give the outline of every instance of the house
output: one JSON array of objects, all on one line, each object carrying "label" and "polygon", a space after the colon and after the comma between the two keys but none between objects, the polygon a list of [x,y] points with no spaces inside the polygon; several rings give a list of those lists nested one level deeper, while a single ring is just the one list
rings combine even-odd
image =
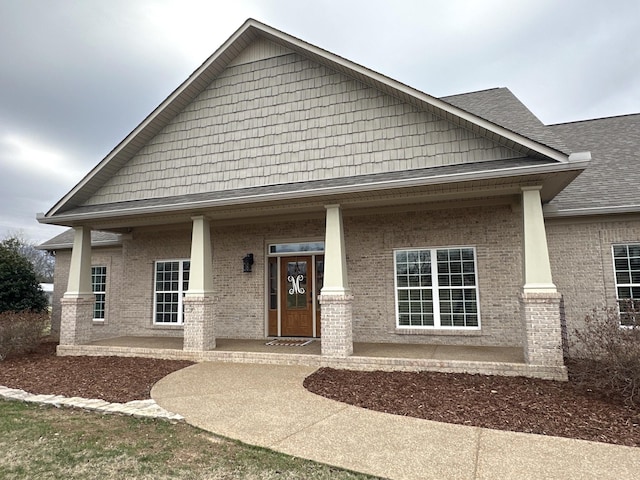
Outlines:
[{"label": "house", "polygon": [[204,359],[224,339],[319,338],[323,364],[349,365],[354,343],[512,348],[522,352],[522,366],[510,373],[566,379],[561,344],[564,319],[570,332],[595,305],[615,305],[618,298],[640,298],[640,216],[638,155],[640,114],[545,126],[505,87],[438,99],[254,20],[249,20],[46,214],[37,216],[41,223],[72,227],[41,247],[56,252],[54,328],[60,330],[60,354],[86,353],[80,346],[115,336],[181,338],[184,358]]}]

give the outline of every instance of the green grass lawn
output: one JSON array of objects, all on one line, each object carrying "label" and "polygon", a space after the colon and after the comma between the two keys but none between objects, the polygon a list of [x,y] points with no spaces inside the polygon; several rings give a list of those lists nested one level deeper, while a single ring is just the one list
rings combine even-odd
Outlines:
[{"label": "green grass lawn", "polygon": [[371,477],[300,459],[218,437],[183,423],[173,424],[162,421],[137,419],[130,417],[100,414],[72,409],[49,407],[0,400],[0,478],[9,479],[158,479],[370,479]]}]

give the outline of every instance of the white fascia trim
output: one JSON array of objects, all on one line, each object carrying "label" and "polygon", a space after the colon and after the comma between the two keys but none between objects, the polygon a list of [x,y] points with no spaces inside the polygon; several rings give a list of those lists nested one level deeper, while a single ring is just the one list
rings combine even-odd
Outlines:
[{"label": "white fascia trim", "polygon": [[588,161],[580,162],[547,164],[521,167],[512,167],[469,173],[462,173],[364,183],[355,185],[316,188],[312,190],[296,190],[288,192],[262,194],[241,196],[216,200],[204,200],[193,202],[171,203],[170,205],[133,207],[103,212],[90,212],[81,214],[59,215],[52,217],[37,217],[38,222],[55,224],[61,221],[80,221],[88,219],[94,219],[145,214],[174,212],[189,209],[197,209],[241,205],[269,201],[296,199],[303,197],[315,197],[327,195],[348,194],[391,189],[475,181],[496,178],[508,178],[517,176],[560,172],[586,168]]},{"label": "white fascia trim", "polygon": [[[35,247],[35,249],[40,250],[46,251],[67,249],[71,249],[73,245],[72,241],[71,243],[52,244],[44,246],[40,245]],[[110,241],[98,242],[92,241],[91,245],[92,248],[97,247],[122,246],[122,241]]]},{"label": "white fascia trim", "polygon": [[566,217],[579,216],[600,215],[615,214],[640,213],[640,204],[633,204],[631,205],[626,205],[603,207],[590,207],[556,210],[548,210],[544,211],[544,217],[547,218]]}]

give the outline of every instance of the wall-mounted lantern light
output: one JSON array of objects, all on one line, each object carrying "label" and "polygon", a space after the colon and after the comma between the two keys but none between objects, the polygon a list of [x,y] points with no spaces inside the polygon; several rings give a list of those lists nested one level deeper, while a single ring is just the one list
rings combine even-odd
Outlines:
[{"label": "wall-mounted lantern light", "polygon": [[254,262],[254,256],[252,253],[248,253],[244,258],[243,256],[243,272],[248,273],[252,271],[252,266]]}]

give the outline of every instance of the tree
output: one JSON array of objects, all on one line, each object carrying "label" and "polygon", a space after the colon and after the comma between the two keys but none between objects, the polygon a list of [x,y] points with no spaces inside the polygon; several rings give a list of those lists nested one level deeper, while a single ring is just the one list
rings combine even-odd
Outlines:
[{"label": "tree", "polygon": [[47,298],[40,286],[33,265],[25,256],[20,253],[20,242],[13,237],[0,242],[0,313],[7,311],[18,311],[29,310],[39,312],[46,310],[48,303]]},{"label": "tree", "polygon": [[11,233],[5,237],[3,242],[18,252],[22,256],[26,258],[33,266],[36,275],[39,282],[46,283],[53,283],[53,279],[55,262],[55,258],[49,253],[45,251],[36,249],[36,243],[27,240],[22,232],[20,231]]}]

